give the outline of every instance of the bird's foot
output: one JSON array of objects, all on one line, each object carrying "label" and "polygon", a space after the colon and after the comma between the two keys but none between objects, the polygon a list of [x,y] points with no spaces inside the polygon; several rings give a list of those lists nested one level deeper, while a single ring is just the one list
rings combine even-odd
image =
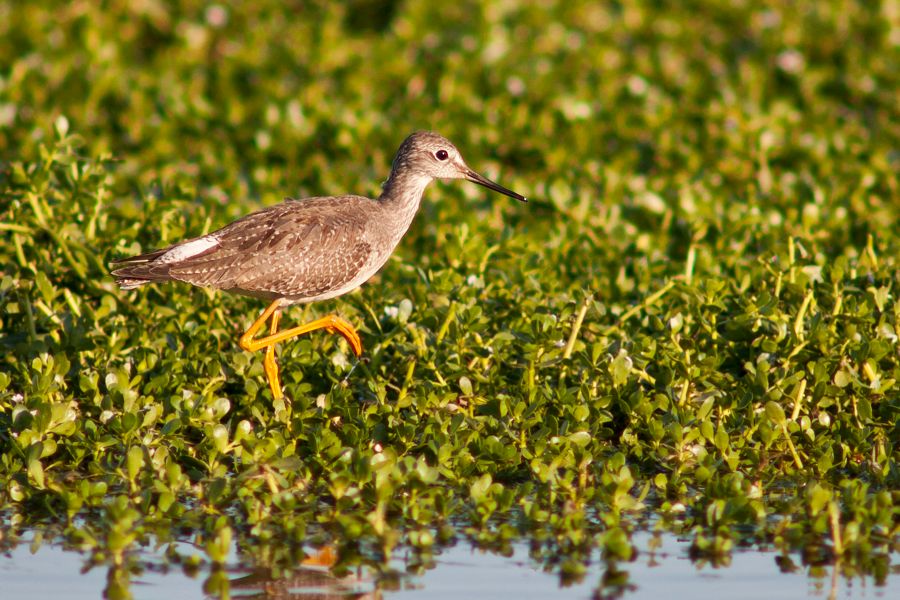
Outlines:
[{"label": "bird's foot", "polygon": [[346,340],[357,357],[361,355],[363,350],[361,340],[359,335],[355,328],[347,321],[335,315],[330,315],[319,320],[327,322],[322,325],[329,333],[338,333]]}]

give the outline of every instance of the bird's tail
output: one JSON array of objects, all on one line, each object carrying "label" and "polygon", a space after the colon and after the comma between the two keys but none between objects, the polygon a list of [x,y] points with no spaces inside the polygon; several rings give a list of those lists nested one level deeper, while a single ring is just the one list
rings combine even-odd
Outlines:
[{"label": "bird's tail", "polygon": [[168,250],[162,249],[148,253],[114,261],[113,266],[118,267],[110,272],[116,278],[116,282],[122,290],[130,290],[154,282],[168,281],[173,279],[169,273],[170,264],[161,263],[156,260]]}]

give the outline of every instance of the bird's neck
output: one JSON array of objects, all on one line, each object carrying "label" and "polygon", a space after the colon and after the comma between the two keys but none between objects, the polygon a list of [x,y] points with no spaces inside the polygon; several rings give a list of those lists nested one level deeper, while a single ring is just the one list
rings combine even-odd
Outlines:
[{"label": "bird's neck", "polygon": [[387,213],[394,222],[392,230],[398,232],[398,240],[408,229],[418,209],[425,190],[433,178],[408,171],[394,171],[383,185],[382,192],[378,199],[379,203],[385,208]]}]

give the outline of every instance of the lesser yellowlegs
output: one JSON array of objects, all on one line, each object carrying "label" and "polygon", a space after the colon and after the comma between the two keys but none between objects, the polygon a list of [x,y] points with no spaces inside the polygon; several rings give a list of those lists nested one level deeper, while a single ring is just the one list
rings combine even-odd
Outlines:
[{"label": "lesser yellowlegs", "polygon": [[[274,398],[282,398],[274,344],[321,328],[344,337],[357,357],[363,351],[359,335],[349,322],[333,314],[303,325],[280,331],[277,326],[284,306],[333,298],[351,291],[369,279],[383,266],[414,219],[426,186],[434,179],[465,179],[524,202],[526,198],[470,170],[454,145],[437,133],[422,131],[411,134],[400,146],[380,196],[376,200],[354,195],[289,200],[246,216],[210,234],[181,242],[160,250],[116,261],[119,266],[112,273],[123,290],[131,289],[153,282],[176,280],[265,299],[272,302],[240,338],[239,345],[249,352],[265,349],[264,368]],[[269,335],[253,339],[269,319]]]}]

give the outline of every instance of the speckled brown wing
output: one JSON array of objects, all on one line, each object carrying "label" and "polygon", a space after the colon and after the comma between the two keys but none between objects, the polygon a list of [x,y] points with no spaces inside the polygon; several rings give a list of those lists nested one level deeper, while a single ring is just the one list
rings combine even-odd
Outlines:
[{"label": "speckled brown wing", "polygon": [[268,297],[289,297],[296,300],[316,297],[341,288],[351,282],[364,266],[371,251],[370,245],[364,238],[366,212],[361,204],[373,202],[362,197],[345,196],[334,198],[312,198],[301,201],[289,201],[247,216],[210,235],[218,241],[216,248],[167,266],[169,277],[196,285],[212,287]]}]

